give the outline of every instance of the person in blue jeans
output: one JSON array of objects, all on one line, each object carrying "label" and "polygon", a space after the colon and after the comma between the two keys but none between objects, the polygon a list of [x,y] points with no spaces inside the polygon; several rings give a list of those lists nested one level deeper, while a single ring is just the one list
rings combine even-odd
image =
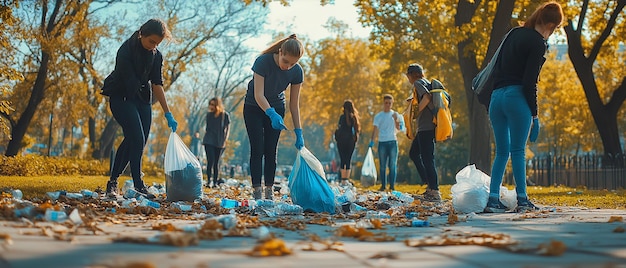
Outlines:
[{"label": "person in blue jeans", "polygon": [[150,19],[136,31],[120,47],[117,52],[114,71],[105,80],[101,94],[109,96],[110,108],[114,118],[122,127],[124,138],[117,150],[111,170],[110,178],[106,187],[106,196],[118,198],[118,178],[129,163],[135,190],[148,198],[156,197],[148,193],[142,178],[142,155],[149,135],[152,119],[152,95],[156,98],[162,108],[169,127],[175,132],[178,124],[170,111],[164,94],[162,73],[163,57],[157,46],[165,39],[171,39],[171,34],[163,21],[156,19]]},{"label": "person in blue jeans", "polygon": [[435,125],[433,122],[433,115],[432,110],[434,106],[431,101],[432,97],[430,90],[430,83],[424,76],[424,71],[421,65],[415,63],[408,66],[406,76],[414,88],[414,96],[406,101],[412,101],[412,98],[418,98],[417,117],[417,132],[416,136],[412,141],[409,153],[410,158],[415,165],[420,177],[427,185],[426,191],[417,198],[432,202],[437,202],[441,201],[441,196],[438,185],[438,176],[435,163]]},{"label": "person in blue jeans", "polygon": [[[388,181],[389,185],[389,190],[395,190],[395,185],[397,170],[398,147],[396,134],[402,128],[403,122],[403,117],[392,109],[393,103],[393,96],[389,94],[385,94],[383,97],[383,110],[375,115],[373,124],[374,126],[369,147],[373,147],[375,139],[378,139],[378,153],[380,169],[379,167],[379,176],[381,183],[380,191],[384,191]],[[387,166],[389,169],[389,175],[387,178]]]},{"label": "person in blue jeans", "polygon": [[484,212],[491,213],[502,213],[507,209],[500,200],[500,189],[506,165],[510,156],[512,163],[513,174],[516,186],[517,200],[517,206],[515,210],[519,212],[538,209],[528,198],[526,187],[526,162],[525,153],[526,143],[529,138],[532,143],[536,140],[540,129],[537,105],[537,83],[540,71],[545,60],[544,56],[547,49],[547,39],[563,21],[563,13],[560,5],[555,2],[547,2],[538,7],[525,23],[520,27],[513,29],[505,40],[497,57],[493,75],[495,89],[492,94],[489,107],[489,115],[494,133],[496,148],[496,154],[492,166],[489,198]]},{"label": "person in blue jeans", "polygon": [[[244,119],[250,144],[250,168],[253,191],[253,199],[260,200],[264,191],[265,199],[273,199],[273,186],[275,177],[277,157],[277,147],[281,131],[287,129],[283,121],[286,103],[284,91],[289,87],[290,91],[289,107],[296,137],[295,147],[299,150],[304,147],[304,143],[300,119],[299,99],[301,86],[303,82],[303,70],[298,61],[303,56],[304,49],[302,44],[295,34],[274,43],[257,57],[252,67],[254,74],[248,85],[243,111]],[[262,189],[262,176],[264,180],[265,190]]]}]

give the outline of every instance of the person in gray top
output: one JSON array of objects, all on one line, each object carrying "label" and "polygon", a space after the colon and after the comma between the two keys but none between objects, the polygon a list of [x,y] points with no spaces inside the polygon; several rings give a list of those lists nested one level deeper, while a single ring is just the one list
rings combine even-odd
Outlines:
[{"label": "person in gray top", "polygon": [[212,186],[214,187],[218,185],[219,177],[219,169],[220,159],[225,148],[227,139],[228,139],[230,126],[230,118],[228,113],[224,109],[221,99],[216,96],[209,101],[208,112],[206,115],[206,121],[205,134],[202,143],[204,146],[207,159],[207,180],[206,187],[210,187],[211,177],[213,182]]}]

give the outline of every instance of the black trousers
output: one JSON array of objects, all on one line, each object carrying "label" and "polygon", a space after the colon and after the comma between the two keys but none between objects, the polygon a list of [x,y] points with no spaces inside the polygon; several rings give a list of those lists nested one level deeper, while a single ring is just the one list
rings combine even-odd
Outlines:
[{"label": "black trousers", "polygon": [[352,135],[341,135],[343,136],[336,137],[337,147],[339,153],[340,159],[340,169],[351,169],[351,160],[355,147],[356,142]]},{"label": "black trousers", "polygon": [[[274,182],[277,162],[277,147],[281,131],[272,128],[270,119],[260,107],[249,105],[244,105],[243,111],[244,119],[248,136],[250,143],[250,166],[251,178],[253,187],[260,187],[262,184],[262,175],[264,178],[264,186],[273,186]],[[278,114],[284,117],[285,109],[284,107],[274,107]]]},{"label": "black trousers", "polygon": [[111,181],[116,181],[126,167],[130,162],[131,175],[136,189],[141,189],[145,186],[141,177],[142,157],[151,126],[152,114],[151,105],[136,98],[128,99],[117,96],[111,96],[109,101],[111,111],[115,120],[119,123],[123,130],[124,138],[117,150],[113,166],[111,172]]},{"label": "black trousers", "polygon": [[435,130],[430,130],[428,131],[419,131],[414,139],[413,139],[409,153],[410,158],[414,163],[423,182],[427,184],[429,189],[435,190],[439,190],[438,185],[438,177],[435,164],[434,148],[435,144]]},{"label": "black trousers", "polygon": [[214,185],[216,184],[218,179],[219,173],[219,166],[221,158],[224,148],[219,148],[211,145],[205,144],[205,151],[207,158],[207,183],[211,181],[211,176],[213,179]]}]

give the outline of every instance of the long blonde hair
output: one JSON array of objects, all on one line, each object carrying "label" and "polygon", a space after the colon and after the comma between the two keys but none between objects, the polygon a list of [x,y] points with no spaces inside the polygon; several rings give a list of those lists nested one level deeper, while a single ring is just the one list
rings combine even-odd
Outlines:
[{"label": "long blonde hair", "polygon": [[220,98],[216,97],[213,98],[209,100],[209,104],[212,102],[216,103],[215,104],[215,115],[214,115],[216,118],[222,114],[223,112],[224,114],[224,107],[222,102]]},{"label": "long blonde hair", "polygon": [[299,58],[303,55],[304,51],[303,45],[299,39],[298,40],[296,34],[293,34],[288,37],[275,42],[262,52],[262,54],[275,54],[281,51],[285,54],[298,57]]}]

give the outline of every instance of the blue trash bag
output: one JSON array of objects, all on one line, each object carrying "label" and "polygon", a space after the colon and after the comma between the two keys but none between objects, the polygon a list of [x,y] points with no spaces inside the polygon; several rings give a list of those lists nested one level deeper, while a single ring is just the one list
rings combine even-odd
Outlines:
[{"label": "blue trash bag", "polygon": [[325,177],[325,173],[321,162],[307,149],[304,147],[299,150],[291,172],[288,178],[288,185],[291,198],[293,203],[299,205],[306,211],[311,211],[319,213],[323,212],[327,212],[331,214],[335,214],[335,198],[334,193],[331,189]]}]

